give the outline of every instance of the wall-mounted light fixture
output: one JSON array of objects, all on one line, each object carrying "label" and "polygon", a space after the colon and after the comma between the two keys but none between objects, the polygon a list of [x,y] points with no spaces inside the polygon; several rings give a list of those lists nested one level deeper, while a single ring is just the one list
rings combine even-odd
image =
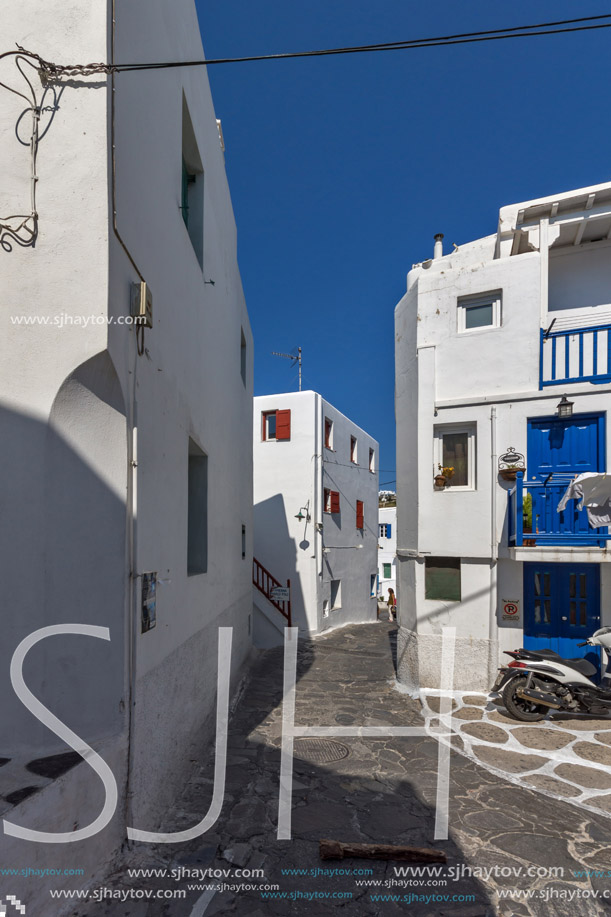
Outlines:
[{"label": "wall-mounted light fixture", "polygon": [[311,521],[309,510],[309,504],[303,507],[300,507],[298,514],[294,517],[301,522],[304,518],[307,523]]},{"label": "wall-mounted light fixture", "polygon": [[557,406],[557,410],[556,413],[559,418],[567,418],[572,416],[573,412],[573,407],[574,403],[568,400],[565,393]]}]

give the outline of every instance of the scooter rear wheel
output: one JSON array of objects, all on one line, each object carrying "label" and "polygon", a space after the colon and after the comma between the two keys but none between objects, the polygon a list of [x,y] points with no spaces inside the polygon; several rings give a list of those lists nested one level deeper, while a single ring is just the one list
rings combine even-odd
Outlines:
[{"label": "scooter rear wheel", "polygon": [[504,705],[511,716],[521,721],[528,722],[535,722],[544,719],[548,712],[549,708],[543,705],[539,705],[525,698],[518,696],[517,690],[525,687],[527,682],[527,676],[519,676],[510,680],[506,685],[502,693],[502,699]]}]

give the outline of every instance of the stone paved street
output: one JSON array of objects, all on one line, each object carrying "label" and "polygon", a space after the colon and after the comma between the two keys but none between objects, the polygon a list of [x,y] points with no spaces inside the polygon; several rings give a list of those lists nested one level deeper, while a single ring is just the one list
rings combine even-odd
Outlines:
[{"label": "stone paved street", "polygon": [[[260,654],[231,721],[225,802],[219,821],[209,833],[190,844],[155,847],[139,844],[108,884],[120,888],[187,888],[191,881],[127,879],[126,866],[263,868],[265,880],[225,879],[226,884],[266,882],[293,897],[264,899],[259,888],[210,892],[190,890],[185,901],[97,904],[94,909],[73,911],[74,917],[186,917],[292,915],[395,915],[471,917],[564,917],[592,917],[611,913],[611,901],[594,900],[590,894],[611,889],[611,879],[575,876],[583,870],[611,871],[610,819],[510,782],[461,754],[451,753],[450,800],[450,835],[447,841],[434,841],[437,741],[431,737],[330,739],[314,753],[312,739],[295,741],[292,841],[276,839],[281,728],[282,649]],[[420,704],[396,688],[394,662],[397,626],[382,621],[368,625],[353,625],[300,644],[296,708],[297,725],[425,725]],[[318,839],[326,837],[348,842],[404,844],[442,848],[448,855],[448,867],[424,877],[424,885],[397,885],[396,862],[362,860],[320,861]],[[164,830],[178,830],[197,823],[210,806],[213,762],[206,762],[186,789],[180,807],[165,819]],[[288,875],[283,871],[317,869],[344,869],[344,875]],[[356,885],[364,879],[351,873],[357,869],[372,869],[365,879],[390,883],[384,887]],[[428,900],[374,900],[377,894],[429,896]],[[499,900],[499,892],[533,893],[532,899]],[[352,894],[351,898],[307,900],[307,895]],[[539,755],[536,736],[524,753]],[[538,867],[540,875],[527,876],[527,868]],[[545,876],[549,868],[558,870],[556,877]],[[483,875],[468,875],[476,867]]]}]

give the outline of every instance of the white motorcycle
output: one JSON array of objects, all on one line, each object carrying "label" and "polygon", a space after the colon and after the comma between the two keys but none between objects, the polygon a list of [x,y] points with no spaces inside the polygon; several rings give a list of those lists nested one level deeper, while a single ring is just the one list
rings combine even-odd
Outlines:
[{"label": "white motorcycle", "polygon": [[592,679],[598,669],[585,658],[566,659],[551,650],[543,649],[538,651],[523,649],[504,652],[514,660],[500,669],[492,691],[500,693],[503,703],[510,715],[521,721],[532,722],[542,720],[550,710],[601,715],[611,713],[611,626],[598,629],[587,641],[576,645],[581,646],[603,647],[607,660],[606,670],[598,686]]}]

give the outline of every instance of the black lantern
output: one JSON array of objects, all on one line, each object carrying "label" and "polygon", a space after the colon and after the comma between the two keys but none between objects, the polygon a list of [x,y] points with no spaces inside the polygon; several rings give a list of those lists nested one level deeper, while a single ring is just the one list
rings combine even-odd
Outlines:
[{"label": "black lantern", "polygon": [[567,418],[572,416],[573,412],[573,402],[569,401],[564,394],[561,400],[557,406],[557,416],[560,418]]}]

